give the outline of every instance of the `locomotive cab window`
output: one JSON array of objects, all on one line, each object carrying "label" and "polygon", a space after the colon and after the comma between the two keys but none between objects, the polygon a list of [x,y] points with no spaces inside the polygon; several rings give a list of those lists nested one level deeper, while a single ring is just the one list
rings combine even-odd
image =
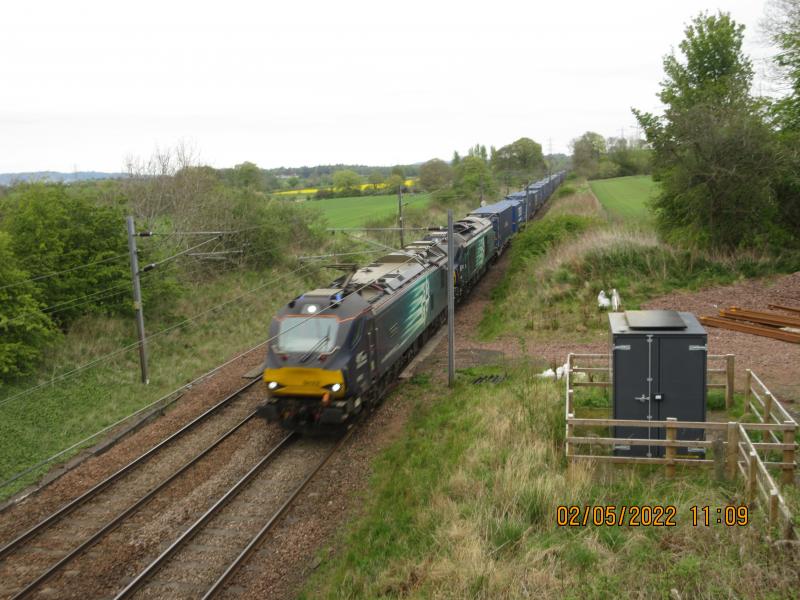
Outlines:
[{"label": "locomotive cab window", "polygon": [[330,352],[334,347],[339,324],[335,317],[312,317],[298,316],[285,318],[281,321],[276,345],[279,352],[307,352],[311,351]]}]

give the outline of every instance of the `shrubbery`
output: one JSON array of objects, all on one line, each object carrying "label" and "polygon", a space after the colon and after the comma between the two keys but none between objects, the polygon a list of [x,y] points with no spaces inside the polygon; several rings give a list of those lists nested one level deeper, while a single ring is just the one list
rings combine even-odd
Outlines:
[{"label": "shrubbery", "polygon": [[[0,200],[0,383],[30,373],[37,365],[43,350],[58,337],[58,330],[67,331],[76,320],[90,314],[123,315],[132,313],[130,273],[125,214],[134,214],[138,231],[150,229],[159,235],[138,240],[140,269],[151,263],[163,263],[142,275],[143,297],[150,315],[171,316],[181,289],[178,281],[215,277],[221,271],[239,265],[258,270],[294,264],[295,256],[323,246],[325,238],[320,212],[285,200],[270,200],[256,185],[227,185],[214,170],[204,167],[184,167],[171,174],[133,177],[125,181],[74,185],[36,183],[14,186]],[[165,260],[213,236],[169,235],[173,231],[226,231],[219,239],[197,249],[195,253],[216,252],[225,262],[184,255],[173,260]]]},{"label": "shrubbery", "polygon": [[19,267],[19,263],[11,248],[11,238],[6,232],[0,231],[0,383],[21,375],[28,374],[36,365],[42,350],[55,334],[55,328],[50,318],[40,310],[41,304],[36,298],[37,290],[33,283],[28,281],[29,275]]},{"label": "shrubbery", "polygon": [[[88,298],[81,298],[89,292],[125,286],[130,280],[127,258],[127,244],[122,211],[117,208],[96,205],[78,195],[62,184],[26,184],[14,189],[3,201],[2,228],[10,234],[10,247],[19,262],[33,278],[33,295],[41,306],[51,308],[53,321],[64,328],[80,315],[95,311],[110,313],[118,312],[128,305],[125,295],[98,294]],[[59,276],[47,276],[58,272]]]}]

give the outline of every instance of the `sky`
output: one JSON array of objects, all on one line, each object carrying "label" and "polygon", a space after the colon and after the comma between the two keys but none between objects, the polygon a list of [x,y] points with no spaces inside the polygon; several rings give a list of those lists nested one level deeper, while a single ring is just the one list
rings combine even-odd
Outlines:
[{"label": "sky", "polygon": [[7,0],[0,9],[0,173],[45,170],[123,170],[128,157],[144,158],[181,142],[194,149],[201,163],[225,168],[248,160],[266,168],[338,163],[380,165],[405,164],[437,157],[447,159],[477,143],[499,147],[524,136],[541,143],[545,152],[569,152],[569,142],[589,129],[608,136],[637,134],[630,107],[659,111],[656,95],[662,75],[662,58],[680,43],[686,22],[701,11],[726,11],[747,28],[745,46],[760,74],[770,51],[760,40],[758,25],[764,14],[763,0],[640,1],[636,0],[529,2],[497,0],[446,2],[410,0],[400,3],[341,0],[334,2],[150,1],[122,2]]}]

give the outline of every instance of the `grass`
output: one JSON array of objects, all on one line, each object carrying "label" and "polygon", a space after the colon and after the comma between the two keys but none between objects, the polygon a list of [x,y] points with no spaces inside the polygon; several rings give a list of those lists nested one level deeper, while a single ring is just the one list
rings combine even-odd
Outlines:
[{"label": "grass", "polygon": [[639,222],[647,222],[652,218],[647,203],[658,192],[658,184],[649,176],[630,176],[626,177],[590,181],[590,187],[614,221],[620,221],[632,223]]},{"label": "grass", "polygon": [[[679,469],[676,480],[665,480],[661,468],[622,468],[580,464],[567,471],[563,454],[563,390],[560,384],[537,379],[525,365],[507,367],[511,379],[499,385],[470,386],[474,373],[460,377],[454,390],[444,393],[422,378],[408,390],[416,404],[404,435],[376,460],[361,515],[352,522],[333,552],[306,584],[302,598],[609,598],[613,597],[668,598],[673,588],[684,598],[749,597],[786,598],[797,596],[796,573],[800,564],[796,552],[771,546],[761,537],[763,512],[754,512],[752,525],[737,528],[692,526],[689,508],[694,505],[718,507],[741,502],[741,489],[731,484],[714,480],[711,471]],[[556,523],[557,505],[673,505],[677,507],[677,527],[559,527]]]},{"label": "grass", "polygon": [[[365,196],[316,200],[305,201],[306,205],[321,209],[328,222],[329,227],[337,228],[360,227],[371,221],[397,215],[398,203],[396,195],[381,195],[377,196]],[[413,208],[423,208],[427,206],[430,200],[430,195],[425,193],[404,195],[403,199],[406,209]]]},{"label": "grass", "polygon": [[[147,330],[150,334],[232,299],[280,275],[285,275],[279,285],[269,286],[204,317],[152,340],[149,345],[150,385],[144,386],[139,382],[138,351],[134,348],[66,379],[48,384],[53,379],[135,341],[133,320],[91,317],[77,323],[46,358],[47,369],[39,372],[38,376],[17,384],[3,386],[0,407],[0,482],[86,437],[157,399],[264,339],[267,325],[277,307],[293,295],[325,280],[330,275],[311,268],[308,278],[282,271],[257,273],[233,271],[210,281],[202,281],[190,286],[171,315],[148,315]],[[51,467],[45,467],[0,490],[1,499],[34,481]],[[12,400],[14,395],[41,383],[45,387]],[[279,294],[270,293],[280,287]]]}]

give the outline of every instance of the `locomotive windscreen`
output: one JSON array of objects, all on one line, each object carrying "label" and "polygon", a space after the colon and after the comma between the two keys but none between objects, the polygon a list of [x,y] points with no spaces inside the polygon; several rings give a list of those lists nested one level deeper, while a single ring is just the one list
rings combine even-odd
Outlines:
[{"label": "locomotive windscreen", "polygon": [[323,353],[330,352],[335,344],[338,327],[338,321],[335,317],[321,316],[312,317],[302,316],[284,318],[281,322],[278,336],[276,342],[276,347],[279,352],[307,352],[314,350]]}]

